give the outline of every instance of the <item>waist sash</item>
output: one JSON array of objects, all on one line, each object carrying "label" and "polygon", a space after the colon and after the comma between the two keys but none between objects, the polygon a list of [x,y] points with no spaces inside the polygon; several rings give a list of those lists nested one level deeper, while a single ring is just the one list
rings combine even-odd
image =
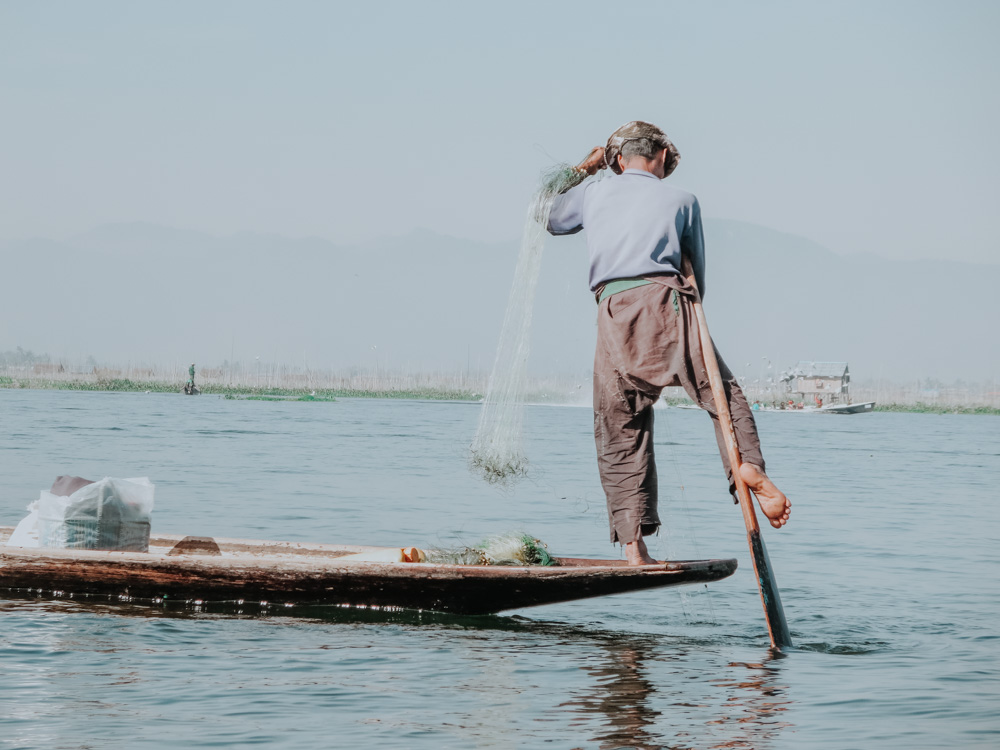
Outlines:
[{"label": "waist sash", "polygon": [[598,305],[608,297],[621,292],[648,284],[653,283],[651,280],[643,278],[625,278],[621,279],[617,279],[607,282],[600,291],[597,300]]}]

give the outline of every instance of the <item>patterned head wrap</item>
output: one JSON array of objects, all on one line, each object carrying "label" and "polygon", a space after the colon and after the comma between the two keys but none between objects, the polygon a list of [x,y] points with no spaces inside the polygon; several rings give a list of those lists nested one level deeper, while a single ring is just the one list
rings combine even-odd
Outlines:
[{"label": "patterned head wrap", "polygon": [[605,150],[605,163],[616,174],[622,174],[617,162],[617,158],[625,142],[642,139],[648,139],[667,151],[665,163],[665,176],[669,176],[675,169],[680,159],[680,153],[659,127],[643,121],[631,121],[620,127],[609,137]]}]

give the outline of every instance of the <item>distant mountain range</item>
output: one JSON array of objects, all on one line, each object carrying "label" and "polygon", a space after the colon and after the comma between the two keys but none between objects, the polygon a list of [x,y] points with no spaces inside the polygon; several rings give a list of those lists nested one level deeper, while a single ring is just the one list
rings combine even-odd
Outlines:
[{"label": "distant mountain range", "polygon": [[[421,231],[353,246],[340,246],[326,240],[246,233],[225,237],[143,223],[105,225],[66,241],[35,239],[0,243],[4,283],[0,289],[0,351],[22,347],[71,359],[92,355],[100,361],[162,363],[264,360],[319,368],[380,367],[432,372],[491,368],[517,256],[517,243],[485,244]],[[996,329],[1000,316],[1000,266],[939,261],[890,261],[876,256],[842,256],[806,239],[740,221],[706,220],[708,263],[706,310],[717,344],[735,372],[752,378],[776,372],[801,360],[848,360],[855,378],[990,379],[1000,371]],[[589,375],[593,353],[595,304],[587,288],[587,256],[582,236],[548,240],[534,315],[530,370],[536,374]]]}]

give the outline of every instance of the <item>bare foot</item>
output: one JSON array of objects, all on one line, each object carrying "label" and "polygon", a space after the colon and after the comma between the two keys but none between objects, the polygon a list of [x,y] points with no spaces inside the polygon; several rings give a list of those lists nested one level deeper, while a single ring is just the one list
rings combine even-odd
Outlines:
[{"label": "bare foot", "polygon": [[745,463],[740,466],[740,473],[743,480],[753,492],[761,509],[773,527],[779,528],[786,524],[789,519],[791,504],[787,498],[776,486],[759,467],[753,464]]},{"label": "bare foot", "polygon": [[633,566],[655,564],[658,562],[648,554],[648,550],[643,539],[640,537],[637,541],[628,543],[625,546],[626,559],[628,565]]}]

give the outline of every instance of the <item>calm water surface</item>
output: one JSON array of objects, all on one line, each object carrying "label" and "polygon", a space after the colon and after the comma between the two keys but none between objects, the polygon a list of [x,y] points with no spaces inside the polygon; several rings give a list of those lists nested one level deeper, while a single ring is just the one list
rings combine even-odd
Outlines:
[{"label": "calm water surface", "polygon": [[[738,508],[728,500],[708,419],[697,411],[658,411],[657,445],[666,527],[651,545],[654,555],[678,558],[738,557],[738,574],[716,584],[549,606],[485,618],[278,607],[254,614],[0,598],[0,748],[346,747],[469,748],[995,748],[1000,746],[1000,418],[958,416],[761,414],[759,424],[771,475],[794,500],[789,527],[765,534],[797,648],[782,657],[770,653]],[[556,555],[618,556],[609,543],[587,408],[531,407],[526,420],[533,476],[506,493],[473,480],[464,464],[478,414],[477,405],[367,400],[309,403],[250,402],[166,394],[114,394],[0,390],[0,525],[15,525],[29,502],[58,475],[149,477],[156,483],[155,532],[346,543],[427,546],[476,542],[487,534],[522,528],[545,540]]]}]

